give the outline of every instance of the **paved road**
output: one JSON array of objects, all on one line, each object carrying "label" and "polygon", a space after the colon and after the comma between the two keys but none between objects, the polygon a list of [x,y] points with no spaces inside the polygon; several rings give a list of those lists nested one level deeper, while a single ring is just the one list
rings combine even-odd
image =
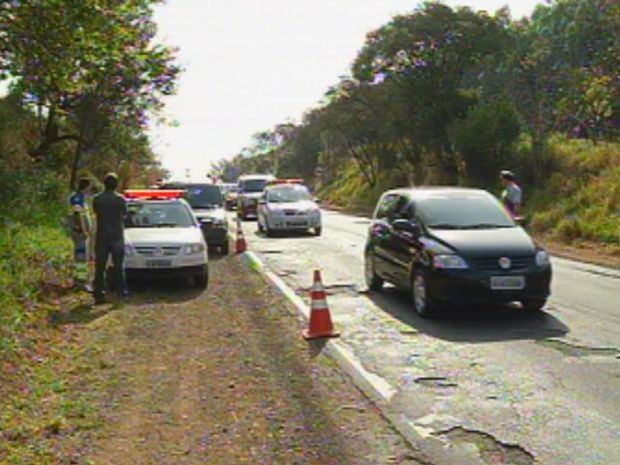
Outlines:
[{"label": "paved road", "polygon": [[342,334],[342,340],[368,371],[384,379],[394,389],[389,406],[401,413],[427,442],[442,440],[447,449],[458,450],[475,463],[499,464],[590,465],[608,465],[620,462],[620,272],[554,258],[554,294],[545,312],[530,316],[511,308],[493,308],[470,314],[460,314],[456,309],[450,316],[434,321],[422,320],[414,314],[406,296],[389,287],[379,294],[366,294],[363,282],[362,255],[369,219],[324,211],[325,224],[323,237],[304,236],[267,238],[257,234],[255,223],[246,222],[244,226],[252,250],[293,289],[306,298],[311,282],[311,269],[322,268],[333,316]]}]

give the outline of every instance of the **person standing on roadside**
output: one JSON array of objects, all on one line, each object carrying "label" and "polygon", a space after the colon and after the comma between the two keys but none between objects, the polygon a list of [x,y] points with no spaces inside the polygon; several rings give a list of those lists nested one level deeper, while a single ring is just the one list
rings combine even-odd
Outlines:
[{"label": "person standing on roadside", "polygon": [[117,295],[122,295],[126,293],[123,267],[125,247],[124,240],[124,222],[127,211],[126,200],[116,192],[118,185],[118,178],[116,174],[110,173],[104,177],[104,192],[96,196],[93,202],[93,207],[96,217],[97,225],[95,243],[95,268],[94,295],[96,304],[104,303],[104,290],[106,282],[106,269],[109,257],[112,258],[114,284]]},{"label": "person standing on roadside", "polygon": [[73,255],[74,259],[73,268],[73,287],[83,287],[88,292],[92,292],[89,276],[88,264],[90,245],[89,243],[92,232],[92,224],[88,209],[87,198],[90,192],[91,183],[88,178],[81,178],[78,182],[77,190],[70,196],[69,201],[72,213],[70,222],[71,228],[71,237],[73,244]]},{"label": "person standing on roadside", "polygon": [[508,170],[503,170],[500,174],[500,178],[504,187],[501,199],[503,204],[513,218],[517,218],[521,216],[522,196],[522,190],[516,180],[516,178],[513,172]]}]

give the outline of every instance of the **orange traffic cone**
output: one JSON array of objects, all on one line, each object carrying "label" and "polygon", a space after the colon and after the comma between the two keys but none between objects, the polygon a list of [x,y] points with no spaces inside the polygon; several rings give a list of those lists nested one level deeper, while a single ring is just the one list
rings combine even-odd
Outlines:
[{"label": "orange traffic cone", "polygon": [[242,253],[246,251],[247,250],[247,246],[245,238],[243,232],[241,222],[238,218],[237,223],[237,236],[235,246],[235,250],[237,254]]},{"label": "orange traffic cone", "polygon": [[321,279],[320,270],[314,270],[314,281],[311,293],[311,311],[310,315],[309,328],[301,333],[305,339],[309,339],[333,337],[338,337],[339,333],[334,331],[332,323],[329,309],[327,304],[326,295]]}]

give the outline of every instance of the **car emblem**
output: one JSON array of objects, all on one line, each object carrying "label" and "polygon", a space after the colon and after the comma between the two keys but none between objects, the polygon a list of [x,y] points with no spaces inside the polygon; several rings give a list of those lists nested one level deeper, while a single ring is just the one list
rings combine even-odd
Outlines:
[{"label": "car emblem", "polygon": [[512,263],[511,262],[510,258],[506,257],[501,257],[498,262],[499,262],[500,267],[505,270],[509,269],[510,268]]},{"label": "car emblem", "polygon": [[157,247],[154,252],[154,255],[157,256],[161,256],[163,255],[163,251],[162,248],[158,247]]}]

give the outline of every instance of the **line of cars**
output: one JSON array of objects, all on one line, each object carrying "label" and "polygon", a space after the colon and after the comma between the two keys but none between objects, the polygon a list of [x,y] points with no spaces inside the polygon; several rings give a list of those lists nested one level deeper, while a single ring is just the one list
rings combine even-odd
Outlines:
[{"label": "line of cars", "polygon": [[[368,233],[364,257],[364,275],[370,290],[379,291],[388,282],[410,293],[414,310],[421,316],[428,317],[444,306],[520,302],[525,311],[541,311],[549,297],[552,273],[550,257],[511,216],[493,195],[484,190],[453,187],[427,187],[388,190],[378,201]],[[239,178],[237,197],[237,213],[240,219],[257,218],[259,231],[269,236],[280,230],[313,230],[316,235],[322,234],[322,218],[317,203],[300,179],[277,180],[267,175],[250,175]]]},{"label": "line of cars", "polygon": [[[414,309],[420,316],[431,316],[443,305],[477,304],[519,301],[525,310],[536,311],[543,308],[549,295],[552,271],[549,256],[505,210],[494,196],[484,190],[450,187],[392,189],[382,195],[376,206],[365,246],[364,275],[370,289],[378,292],[386,281],[410,292]],[[208,249],[219,248],[221,253],[228,254],[228,226],[225,209],[227,187],[206,183],[177,183],[164,185],[155,191],[126,191],[129,204],[126,234],[126,271],[128,275],[190,276],[197,287],[208,287]],[[259,231],[270,237],[277,231],[313,231],[316,236],[323,234],[322,216],[316,200],[300,179],[278,179],[268,175],[241,176],[235,190],[236,208],[239,219],[256,219]]]}]

